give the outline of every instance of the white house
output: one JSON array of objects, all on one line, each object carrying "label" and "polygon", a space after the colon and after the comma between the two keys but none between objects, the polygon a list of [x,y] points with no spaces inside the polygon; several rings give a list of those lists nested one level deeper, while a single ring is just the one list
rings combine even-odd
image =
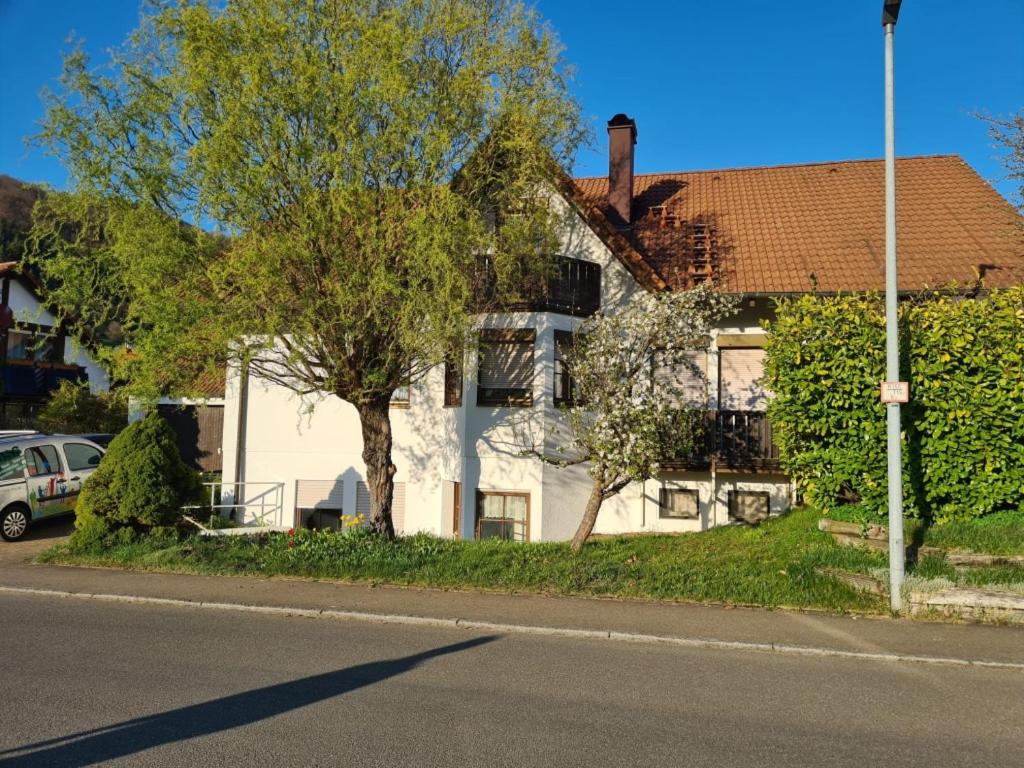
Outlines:
[{"label": "white house", "polygon": [[110,388],[106,372],[77,340],[68,337],[52,313],[42,305],[34,277],[20,270],[16,262],[2,262],[0,266],[0,428],[33,427],[35,414],[62,381],[87,382],[91,392],[101,392]]},{"label": "white house", "polygon": [[[706,372],[709,414],[708,445],[700,455],[666,466],[658,478],[630,487],[603,505],[596,532],[689,531],[781,513],[793,502],[793,487],[780,469],[764,407],[769,395],[760,384],[765,336],[760,322],[771,316],[773,298],[798,293],[879,290],[883,285],[883,163],[877,160],[680,173],[634,175],[635,122],[622,114],[609,121],[609,177],[566,179],[559,192],[568,213],[559,270],[546,299],[527,311],[480,316],[480,350],[465,364],[463,376],[440,366],[393,403],[396,529],[465,538],[495,536],[527,541],[564,540],[576,531],[590,488],[585,468],[561,469],[522,454],[526,448],[552,445],[566,383],[559,358],[563,336],[599,307],[611,312],[643,291],[680,290],[708,280],[741,297],[741,311],[712,333],[708,350],[697,359]],[[277,525],[327,524],[338,515],[368,511],[359,423],[354,407],[332,396],[318,400],[311,411],[291,392],[235,370],[227,376],[223,443],[224,481],[241,483],[250,516],[269,509]],[[950,284],[1004,286],[1024,281],[1024,243],[1013,208],[957,156],[902,158],[897,164],[901,291],[913,291]]]}]

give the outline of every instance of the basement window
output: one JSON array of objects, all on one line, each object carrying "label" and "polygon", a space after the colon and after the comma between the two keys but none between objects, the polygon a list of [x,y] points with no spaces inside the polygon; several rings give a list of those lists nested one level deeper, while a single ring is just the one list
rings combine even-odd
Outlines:
[{"label": "basement window", "polygon": [[729,519],[748,524],[757,524],[768,518],[770,514],[770,492],[738,491],[728,491],[728,513]]},{"label": "basement window", "polygon": [[529,514],[529,494],[516,492],[478,491],[477,496],[476,527],[476,536],[477,540],[488,539],[497,539],[522,542],[527,541],[527,530]]},{"label": "basement window", "polygon": [[660,488],[659,493],[659,519],[699,519],[699,495],[697,489]]}]

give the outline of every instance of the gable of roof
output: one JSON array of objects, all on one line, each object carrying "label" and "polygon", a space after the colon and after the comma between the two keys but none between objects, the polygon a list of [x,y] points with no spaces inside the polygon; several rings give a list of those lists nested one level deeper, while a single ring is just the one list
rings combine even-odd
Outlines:
[{"label": "gable of roof", "polygon": [[[635,177],[632,226],[619,226],[607,202],[608,177],[573,179],[578,204],[598,234],[610,227],[618,237],[601,237],[626,265],[638,258],[670,289],[684,289],[711,277],[732,293],[757,294],[883,290],[884,286],[884,163],[882,159],[682,173],[640,174]],[[975,285],[980,275],[987,287],[1007,287],[1024,283],[1024,229],[1014,208],[957,155],[900,158],[896,162],[899,290],[909,292],[958,284]],[[649,287],[659,281],[640,280]]]}]

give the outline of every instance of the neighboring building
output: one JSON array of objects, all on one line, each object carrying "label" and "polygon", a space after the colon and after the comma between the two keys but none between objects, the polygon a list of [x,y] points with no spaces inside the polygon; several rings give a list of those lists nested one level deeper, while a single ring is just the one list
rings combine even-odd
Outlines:
[{"label": "neighboring building", "polygon": [[[198,471],[209,474],[220,474],[222,470],[222,442],[224,430],[224,394],[225,384],[223,376],[203,375],[196,380],[193,388],[196,398],[178,398],[162,397],[157,404],[157,412],[169,425],[175,433],[177,446],[185,463]],[[145,411],[133,400],[128,421],[133,422],[143,418]]]},{"label": "neighboring building", "polygon": [[33,275],[19,271],[17,262],[2,262],[0,266],[0,380],[0,429],[34,429],[37,412],[64,380],[87,384],[93,392],[107,391],[109,383],[105,370],[95,362],[88,352],[76,339],[70,338],[51,313],[43,307]]},{"label": "neighboring building", "polygon": [[[440,366],[397,397],[393,408],[396,529],[460,537],[493,536],[532,541],[569,539],[579,523],[590,488],[585,468],[560,469],[521,454],[524,448],[555,445],[560,403],[569,386],[559,360],[564,337],[598,308],[612,312],[642,291],[681,290],[708,280],[741,297],[741,311],[712,333],[708,349],[695,357],[706,379],[691,378],[686,387],[709,404],[707,445],[695,456],[668,463],[658,478],[630,486],[604,504],[595,530],[600,533],[700,530],[738,520],[753,521],[789,508],[794,488],[781,470],[765,411],[768,395],[761,383],[765,335],[760,322],[771,317],[773,298],[797,293],[882,290],[884,274],[883,162],[879,160],[634,176],[635,123],[620,114],[609,122],[609,177],[564,180],[561,199],[573,214],[564,234],[561,267],[545,299],[528,310],[480,316],[480,351],[465,363],[464,375]],[[232,371],[227,380],[224,419],[224,480],[247,483],[239,496],[282,499],[275,523],[302,524],[313,514],[317,523],[368,510],[358,416],[350,405],[332,396],[319,400],[310,412],[290,391]],[[900,288],[904,291],[959,285],[998,287],[1024,283],[1024,241],[1014,209],[957,156],[904,158],[897,161]]]},{"label": "neighboring building", "polygon": [[76,338],[70,338],[51,313],[43,307],[35,274],[18,267],[27,234],[31,226],[32,208],[42,194],[38,189],[0,173],[0,429],[33,429],[36,425],[36,414],[62,381],[87,382],[93,393],[109,389],[108,376]]}]

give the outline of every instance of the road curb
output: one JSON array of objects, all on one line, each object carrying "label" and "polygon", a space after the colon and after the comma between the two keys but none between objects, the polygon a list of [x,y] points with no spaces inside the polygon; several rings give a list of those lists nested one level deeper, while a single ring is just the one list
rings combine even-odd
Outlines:
[{"label": "road curb", "polygon": [[905,663],[1014,670],[1024,672],[1024,663],[993,661],[907,654],[852,651],[821,647],[725,640],[710,638],[667,636],[615,631],[498,623],[458,618],[446,618],[328,609],[257,605],[116,594],[92,593],[9,586],[0,586],[0,593],[186,608],[251,613],[292,617],[342,620],[503,633],[536,635],[576,639],[599,640],[711,650],[740,651],[829,658],[843,658],[888,663]]}]

